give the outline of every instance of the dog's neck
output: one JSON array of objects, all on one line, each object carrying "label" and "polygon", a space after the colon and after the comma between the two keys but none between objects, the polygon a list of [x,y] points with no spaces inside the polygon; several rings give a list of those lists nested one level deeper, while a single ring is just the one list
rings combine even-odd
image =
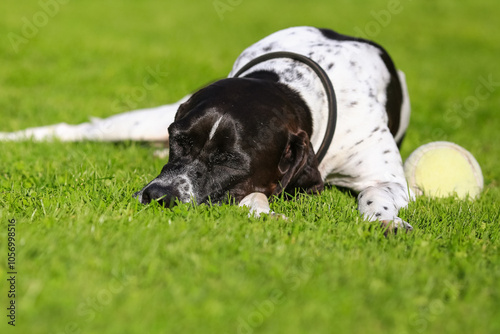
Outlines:
[{"label": "dog's neck", "polygon": [[314,72],[306,65],[291,59],[274,59],[263,63],[257,64],[244,74],[245,77],[257,76],[260,78],[278,82],[286,86],[303,100],[310,111],[312,120],[312,133],[310,136],[310,140],[316,153],[322,142],[326,132],[328,117],[328,103],[322,82]]}]

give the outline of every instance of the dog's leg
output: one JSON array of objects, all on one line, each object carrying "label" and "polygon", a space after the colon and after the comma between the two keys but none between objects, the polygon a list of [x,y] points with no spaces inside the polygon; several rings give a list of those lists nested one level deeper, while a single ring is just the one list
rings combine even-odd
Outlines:
[{"label": "dog's leg", "polygon": [[401,156],[394,139],[386,127],[380,125],[369,140],[365,140],[355,145],[344,154],[349,155],[349,160],[338,173],[339,177],[333,177],[331,182],[335,184],[348,187],[358,192],[358,209],[363,218],[370,221],[379,221],[388,231],[407,230],[412,230],[411,225],[399,218],[398,213],[401,208],[406,207],[412,197],[409,192],[405,178]]},{"label": "dog's leg", "polygon": [[137,110],[119,114],[103,119],[93,119],[89,122],[76,125],[71,125],[64,123],[46,126],[30,128],[24,130],[13,132],[0,132],[0,141],[15,141],[32,139],[38,141],[43,141],[53,139],[57,139],[63,141],[80,141],[84,140],[101,141],[120,141],[124,140],[143,141],[164,141],[168,140],[167,127],[174,121],[175,115],[180,104],[185,101],[187,97],[176,103],[154,108]]},{"label": "dog's leg", "polygon": [[382,129],[376,140],[372,144],[367,146],[356,160],[360,167],[364,165],[361,170],[357,182],[360,191],[358,197],[358,209],[361,215],[366,219],[370,221],[380,221],[383,227],[387,228],[387,232],[396,232],[399,230],[412,231],[412,226],[398,217],[399,210],[407,206],[409,202],[413,197],[409,190],[404,174],[402,159],[396,143],[388,130]]},{"label": "dog's leg", "polygon": [[402,86],[403,96],[403,104],[401,110],[400,129],[393,140],[388,131],[380,128],[380,138],[378,138],[377,147],[370,148],[368,152],[372,153],[375,152],[375,156],[370,154],[369,158],[372,163],[370,177],[363,181],[367,186],[358,194],[358,209],[364,218],[370,221],[380,221],[383,227],[386,228],[386,235],[390,232],[397,232],[398,230],[409,231],[413,230],[412,226],[398,217],[399,210],[407,206],[409,201],[416,198],[409,188],[405,179],[402,161],[399,150],[403,138],[409,123],[410,113],[410,101],[404,73],[398,70],[399,78]]}]

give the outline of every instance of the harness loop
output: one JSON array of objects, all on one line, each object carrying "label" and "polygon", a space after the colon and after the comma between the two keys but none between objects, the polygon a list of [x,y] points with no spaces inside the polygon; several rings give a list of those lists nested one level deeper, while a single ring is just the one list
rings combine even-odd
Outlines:
[{"label": "harness loop", "polygon": [[316,155],[319,164],[323,160],[328,150],[333,138],[337,121],[337,107],[335,91],[331,82],[327,74],[322,67],[310,58],[306,56],[297,53],[285,51],[279,51],[277,52],[267,53],[252,60],[242,67],[233,77],[238,77],[251,68],[258,64],[272,59],[283,58],[288,58],[303,63],[313,70],[322,82],[327,97],[328,105],[328,121],[325,135]]}]

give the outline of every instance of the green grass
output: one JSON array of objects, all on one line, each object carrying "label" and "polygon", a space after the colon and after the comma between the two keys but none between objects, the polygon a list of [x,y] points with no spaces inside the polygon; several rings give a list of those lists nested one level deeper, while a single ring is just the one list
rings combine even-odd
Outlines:
[{"label": "green grass", "polygon": [[124,99],[140,87],[149,67],[159,66],[168,73],[157,88],[132,101],[139,108],[172,102],[213,79],[226,76],[240,50],[277,29],[298,25],[329,27],[350,35],[360,30],[384,46],[407,76],[413,108],[412,122],[401,152],[405,158],[418,146],[434,140],[450,140],[473,152],[483,169],[486,189],[477,201],[419,198],[400,214],[416,228],[411,234],[386,237],[358,217],[354,196],[332,187],[319,196],[306,196],[287,202],[278,199],[271,205],[274,211],[286,214],[289,220],[249,219],[244,209],[232,206],[180,206],[171,210],[139,205],[130,195],[158,173],[165,162],[151,157],[155,147],[133,143],[0,143],[0,280],[1,333],[14,331],[7,324],[7,220],[17,219],[17,333],[496,333],[500,332],[500,186],[499,86],[494,86],[487,97],[479,99],[476,92],[483,78],[499,82],[500,27],[494,14],[500,11],[499,1],[401,1],[398,13],[379,24],[373,14],[389,8],[389,1],[242,1],[220,17],[210,1],[90,1],[62,4],[59,10],[16,54],[7,36],[9,32],[22,34],[24,16],[29,20],[42,10],[38,1],[0,2],[0,132],[59,122],[79,123],[91,116],[107,116],[125,109]]}]

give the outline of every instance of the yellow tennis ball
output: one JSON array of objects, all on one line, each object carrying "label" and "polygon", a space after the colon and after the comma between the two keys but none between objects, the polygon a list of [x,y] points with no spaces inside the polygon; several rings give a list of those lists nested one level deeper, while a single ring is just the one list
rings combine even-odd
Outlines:
[{"label": "yellow tennis ball", "polygon": [[460,198],[466,198],[468,194],[472,198],[478,197],[483,188],[483,177],[480,166],[472,154],[459,145],[449,142],[439,141],[441,142],[432,142],[418,148],[409,156],[404,165],[405,175],[410,188],[418,195],[424,194],[433,197],[446,197],[455,195]]}]

